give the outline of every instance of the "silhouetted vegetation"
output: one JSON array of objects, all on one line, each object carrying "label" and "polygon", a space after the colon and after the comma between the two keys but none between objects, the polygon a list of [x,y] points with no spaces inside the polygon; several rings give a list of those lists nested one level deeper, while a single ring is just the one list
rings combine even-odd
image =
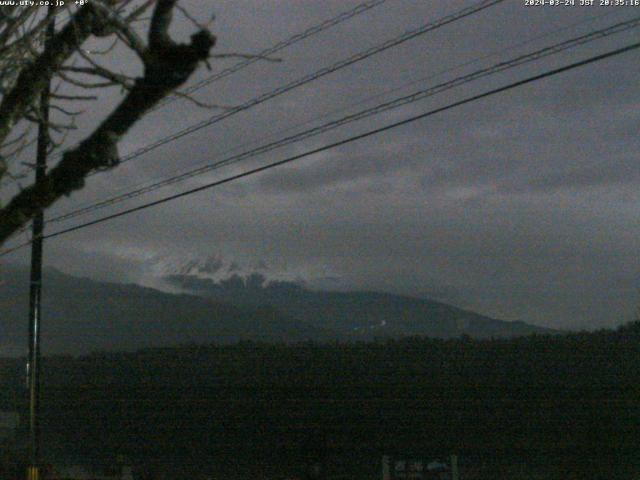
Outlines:
[{"label": "silhouetted vegetation", "polygon": [[[253,467],[283,474],[311,461],[324,461],[337,471],[377,472],[381,453],[410,453],[433,457],[459,452],[468,478],[537,478],[525,475],[537,471],[545,478],[623,478],[640,473],[640,322],[612,331],[492,340],[411,338],[367,343],[274,345],[249,342],[223,346],[192,346],[145,350],[134,353],[108,353],[79,357],[51,357],[46,360],[43,373],[43,425],[45,454],[55,458],[70,455],[101,461],[123,454],[152,471],[180,465],[185,469],[214,465],[216,471],[237,472]],[[2,393],[5,404],[20,398],[20,363],[5,360]]]}]

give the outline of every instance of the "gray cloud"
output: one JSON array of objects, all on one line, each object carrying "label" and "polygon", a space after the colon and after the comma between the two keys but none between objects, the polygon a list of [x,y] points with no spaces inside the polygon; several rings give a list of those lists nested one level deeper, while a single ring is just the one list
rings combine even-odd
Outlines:
[{"label": "gray cloud", "polygon": [[[64,270],[112,280],[151,282],[150,258],[217,258],[239,265],[267,264],[272,273],[284,272],[318,287],[378,289],[415,295],[435,296],[488,314],[557,327],[613,326],[629,319],[637,299],[640,242],[638,137],[637,52],[455,109],[376,137],[336,149],[237,183],[189,197],[47,242],[46,262]],[[506,4],[430,34],[173,143],[111,172],[92,177],[85,190],[60,204],[50,214],[225,156],[391,98],[365,99],[552,30],[598,15],[606,16],[429,80],[399,89],[395,96],[632,16],[632,10],[524,8],[521,1]],[[281,53],[283,63],[261,63],[198,92],[198,98],[225,105],[239,104],[254,96],[471,2],[459,1],[423,2],[393,0],[373,11]],[[320,2],[215,2],[216,26],[220,51],[255,52],[357,4],[356,0]],[[456,89],[406,107],[209,174],[145,197],[150,200],[355,134],[605,50],[634,39],[635,31]],[[121,146],[124,153],[214,114],[180,101],[147,117]],[[187,1],[194,15],[208,16],[208,2]],[[182,22],[175,31],[185,36],[191,27]]]}]

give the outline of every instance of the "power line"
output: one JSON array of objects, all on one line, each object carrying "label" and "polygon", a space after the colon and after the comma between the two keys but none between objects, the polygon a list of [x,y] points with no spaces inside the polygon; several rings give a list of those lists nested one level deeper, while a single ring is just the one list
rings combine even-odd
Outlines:
[{"label": "power line", "polygon": [[[371,0],[359,4],[353,8],[324,21],[273,45],[255,55],[225,69],[191,86],[183,91],[187,95],[203,87],[235,73],[266,57],[274,54],[286,48],[357,16],[366,12],[385,3],[388,0]],[[172,96],[154,107],[151,111],[161,108],[165,104],[170,103],[177,98]],[[62,158],[63,154],[54,155],[54,160]],[[63,20],[67,20],[73,16],[69,11],[67,17]],[[24,231],[29,227],[25,227],[19,231]]]},{"label": "power line", "polygon": [[[120,159],[121,164],[132,160],[159,147],[219,122],[236,114],[254,107],[267,101],[349,66],[439,28],[477,13],[497,4],[501,3],[506,0],[483,0],[477,4],[465,8],[415,29],[409,30],[400,35],[368,49],[348,57],[335,63],[253,98],[242,104],[182,130],[136,150]],[[100,173],[97,171],[92,174]]]},{"label": "power line", "polygon": [[[142,147],[126,155],[120,159],[120,164],[125,163],[166,144],[219,122],[236,114],[251,108],[290,91],[351,65],[406,42],[412,39],[482,11],[490,7],[503,2],[505,0],[484,0],[476,4],[465,8],[414,29],[408,30],[398,36],[341,60],[337,62],[263,94],[229,110],[170,135],[162,138],[157,141]],[[92,176],[103,171],[97,170],[87,176]]]},{"label": "power line", "polygon": [[219,161],[162,180],[153,184],[112,197],[52,218],[47,222],[58,222],[72,218],[127,200],[217,169],[320,134],[359,120],[411,103],[415,102],[487,76],[493,75],[504,71],[590,42],[635,28],[640,25],[640,16],[632,19],[561,42],[473,72],[434,86],[414,92],[361,111],[304,131],[235,155]]},{"label": "power line", "polygon": [[[121,158],[120,164],[130,161],[161,146],[165,145],[178,139],[212,125],[241,112],[314,81],[327,75],[347,67],[389,49],[444,26],[480,12],[488,8],[503,2],[505,0],[484,0],[476,4],[462,9],[416,28],[406,31],[400,35],[337,62],[263,94],[227,111],[200,122],[138,149]],[[98,170],[87,175],[92,176],[102,172]]]},{"label": "power line", "polygon": [[[387,0],[372,0],[374,1],[363,2],[352,9],[341,13],[334,17],[326,20],[321,23],[311,27],[304,31],[293,35],[287,39],[279,42],[272,46],[261,51],[253,57],[248,58],[190,86],[181,92],[185,94],[190,94],[206,86],[241,70],[260,60],[270,56],[292,45],[339,24],[358,15],[368,11],[383,4]],[[156,105],[153,110],[163,107],[163,106],[176,100],[175,95]]]},{"label": "power line", "polygon": [[[239,106],[191,126],[183,130],[141,148],[121,158],[119,163],[124,163],[142,155],[154,149],[214,124],[245,110],[327,75],[408,41],[414,38],[479,12],[504,1],[505,0],[484,0],[474,5],[464,8],[444,17],[411,30],[407,30],[403,34],[333,64],[252,99]],[[101,173],[101,169],[88,174],[90,176]],[[18,229],[18,233],[25,229]]]},{"label": "power line", "polygon": [[[328,29],[358,15],[370,10],[386,2],[388,0],[371,0],[373,1],[364,2],[351,9],[310,28],[300,33],[294,35],[262,51],[257,54],[219,72],[203,80],[184,90],[183,93],[189,94],[203,87],[228,76],[247,67],[252,64],[316,34]],[[174,101],[177,97],[173,96],[159,103],[149,111],[153,111],[160,108],[165,105]],[[120,161],[126,161],[145,152],[140,153],[144,147],[124,157]],[[64,155],[60,153],[53,158],[59,159]]]},{"label": "power line", "polygon": [[[472,102],[556,75],[640,48],[640,42],[632,44],[561,67],[550,70],[504,86],[496,88],[426,112],[336,142],[259,167],[176,194],[113,214],[45,235],[41,238],[47,239],[59,236],[136,212],[228,183],[328,150],[385,132],[399,127]],[[31,243],[33,239],[28,242],[0,252],[0,258]]]},{"label": "power line", "polygon": [[[333,114],[343,112],[349,109],[402,90],[410,86],[436,78],[446,73],[477,63],[481,61],[515,49],[569,29],[610,16],[619,11],[611,10],[603,14],[585,18],[571,24],[545,32],[504,48],[493,51],[487,54],[444,69],[424,77],[406,83],[377,94],[361,99],[345,107],[343,106],[297,125],[282,129],[275,133],[260,139],[260,141],[274,138],[292,131],[301,126],[310,124],[328,117]],[[165,180],[165,177],[157,177],[152,180],[148,180],[114,190],[114,193],[121,192],[134,188],[136,189],[98,202],[92,201],[77,205],[75,209],[48,220],[51,221],[59,221],[72,217],[67,216],[104,203],[112,204],[117,198],[124,197],[140,188],[150,187]],[[259,141],[245,143],[227,150],[221,154],[229,154]],[[179,170],[174,170],[171,178],[182,175]],[[203,168],[211,165],[204,162]],[[182,172],[186,174],[192,171]]]}]

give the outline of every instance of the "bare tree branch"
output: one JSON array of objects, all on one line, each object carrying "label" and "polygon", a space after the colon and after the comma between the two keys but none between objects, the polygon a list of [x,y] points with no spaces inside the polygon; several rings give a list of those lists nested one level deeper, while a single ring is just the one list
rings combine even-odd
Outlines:
[{"label": "bare tree branch", "polygon": [[115,82],[110,80],[106,82],[92,82],[82,81],[74,78],[70,76],[65,73],[65,67],[56,72],[56,76],[58,76],[66,82],[68,83],[84,89],[98,89],[116,86],[120,86],[119,82]]},{"label": "bare tree branch", "polygon": [[214,110],[214,109],[225,110],[233,110],[236,106],[225,105],[221,105],[209,103],[198,100],[191,95],[177,90],[172,94],[187,101],[192,103],[200,108]]},{"label": "bare tree branch", "polygon": [[57,93],[52,93],[51,98],[59,100],[68,101],[81,101],[96,100],[99,98],[94,95],[65,95]]},{"label": "bare tree branch", "polygon": [[[139,119],[161,100],[182,85],[202,62],[206,61],[216,38],[205,29],[194,33],[189,44],[179,44],[173,41],[168,32],[176,0],[157,0],[153,13],[148,38],[148,46],[143,55],[144,75],[134,81],[133,86],[113,112],[104,120],[100,126],[75,148],[65,153],[59,163],[46,174],[43,181],[22,190],[0,211],[0,244],[24,225],[41,209],[48,207],[60,198],[82,188],[86,177],[90,172],[115,166],[119,161],[117,146],[119,141]],[[76,15],[73,27],[66,26],[54,39],[50,51],[46,51],[19,75],[27,84],[27,99],[13,91],[4,98],[0,107],[0,142],[7,137],[18,118],[24,117],[43,85],[42,75],[37,73],[43,69],[50,74],[59,73],[63,63],[80,45],[79,40],[86,39],[95,29],[102,30],[104,18],[99,9],[83,7]]]},{"label": "bare tree branch", "polygon": [[0,106],[0,143],[4,142],[17,122],[37,100],[47,81],[77,49],[101,23],[100,16],[90,4],[81,8],[75,16],[73,21],[68,23],[64,29],[54,36],[51,42],[51,48],[45,51],[31,64],[25,67],[21,72],[14,86],[2,99]]},{"label": "bare tree branch", "polygon": [[142,60],[147,53],[147,48],[143,40],[139,36],[137,32],[130,26],[130,22],[125,21],[108,5],[100,2],[96,3],[96,7],[102,10],[108,17],[111,29],[111,33],[115,33],[124,40],[126,44],[136,52]]},{"label": "bare tree branch", "polygon": [[249,54],[235,53],[221,53],[219,54],[215,54],[210,56],[209,58],[222,59],[236,58],[249,59],[259,59],[265,61],[276,63],[283,61],[281,58],[268,57],[266,56]]},{"label": "bare tree branch", "polygon": [[63,67],[60,71],[84,74],[87,75],[98,76],[107,79],[112,84],[119,84],[129,90],[135,80],[131,77],[113,72],[94,63],[92,67]]}]

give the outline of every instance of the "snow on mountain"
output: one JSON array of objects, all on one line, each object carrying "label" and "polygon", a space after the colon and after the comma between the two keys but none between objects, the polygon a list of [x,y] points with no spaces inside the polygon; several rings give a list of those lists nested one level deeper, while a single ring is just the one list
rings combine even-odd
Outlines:
[{"label": "snow on mountain", "polygon": [[245,279],[252,278],[262,278],[265,285],[274,282],[285,282],[300,285],[320,285],[329,277],[335,279],[337,275],[333,275],[324,268],[292,268],[288,266],[272,266],[261,260],[241,260],[233,258],[225,258],[219,254],[213,254],[208,256],[200,257],[196,256],[188,257],[155,257],[147,261],[145,266],[148,275],[156,279],[160,279],[172,276],[184,276],[210,280],[216,283],[235,278]]}]

